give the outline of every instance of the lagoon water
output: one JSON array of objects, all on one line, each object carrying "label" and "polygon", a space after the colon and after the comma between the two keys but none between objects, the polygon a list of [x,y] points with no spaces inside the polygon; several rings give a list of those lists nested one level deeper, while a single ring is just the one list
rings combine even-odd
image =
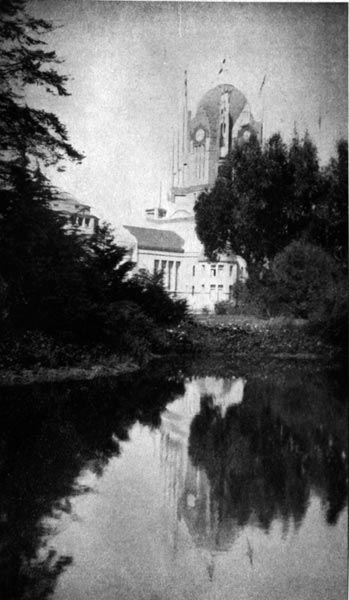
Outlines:
[{"label": "lagoon water", "polygon": [[[105,600],[238,600],[265,599],[344,600],[347,596],[347,430],[346,405],[343,390],[336,378],[316,368],[308,369],[286,364],[255,368],[217,369],[187,366],[162,370],[155,367],[151,374],[112,381],[37,386],[7,391],[0,410],[7,429],[2,431],[1,518],[0,581],[4,599]],[[17,403],[15,412],[6,407],[9,402]]]}]

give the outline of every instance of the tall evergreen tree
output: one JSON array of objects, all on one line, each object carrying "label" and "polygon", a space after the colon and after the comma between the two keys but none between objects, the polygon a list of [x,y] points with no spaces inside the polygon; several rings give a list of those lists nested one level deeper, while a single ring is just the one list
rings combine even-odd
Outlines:
[{"label": "tall evergreen tree", "polygon": [[[78,241],[66,236],[62,228],[63,220],[49,209],[49,202],[54,197],[55,191],[40,169],[45,166],[56,164],[65,159],[79,161],[84,157],[69,144],[66,128],[53,113],[27,106],[26,95],[30,86],[41,86],[46,93],[68,95],[66,88],[67,77],[58,73],[54,66],[61,62],[54,51],[48,51],[45,47],[44,34],[52,30],[52,25],[44,20],[33,18],[26,13],[24,0],[3,0],[0,5],[0,31],[1,43],[0,68],[0,278],[2,291],[2,316],[9,316],[12,323],[35,326],[44,321],[49,297],[51,301],[56,291],[64,289],[62,280],[54,287],[52,279],[54,272],[56,281],[62,270],[58,264],[73,265],[76,255],[80,253]],[[66,271],[66,278],[72,267]]]},{"label": "tall evergreen tree", "polygon": [[0,67],[0,177],[2,183],[10,183],[13,164],[26,167],[35,165],[37,159],[46,166],[67,158],[78,162],[84,157],[73,148],[69,142],[66,128],[60,121],[55,114],[28,106],[26,99],[26,92],[29,86],[41,86],[47,93],[65,96],[69,95],[66,88],[67,76],[60,74],[54,67],[62,62],[56,55],[55,51],[45,50],[46,43],[42,36],[53,30],[52,24],[44,20],[31,17],[25,11],[25,0],[2,0],[0,7],[0,34],[1,44]]}]

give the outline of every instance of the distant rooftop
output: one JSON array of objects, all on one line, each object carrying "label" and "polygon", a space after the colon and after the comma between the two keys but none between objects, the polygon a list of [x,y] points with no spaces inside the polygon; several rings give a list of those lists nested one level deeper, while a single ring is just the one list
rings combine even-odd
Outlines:
[{"label": "distant rooftop", "polygon": [[178,252],[183,253],[184,240],[178,235],[172,231],[149,228],[130,226],[123,226],[136,238],[139,249],[161,251]]},{"label": "distant rooftop", "polygon": [[77,214],[100,220],[95,215],[91,214],[91,209],[89,204],[82,203],[69,193],[63,191],[59,191],[59,193],[50,201],[50,205],[52,209],[61,213],[65,215]]}]

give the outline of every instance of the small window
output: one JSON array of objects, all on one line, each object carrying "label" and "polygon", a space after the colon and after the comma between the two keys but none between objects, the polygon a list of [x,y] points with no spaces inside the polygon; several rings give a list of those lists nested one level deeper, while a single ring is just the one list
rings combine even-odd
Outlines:
[{"label": "small window", "polygon": [[218,271],[219,275],[222,275],[224,271],[224,265],[218,265]]},{"label": "small window", "polygon": [[86,227],[89,227],[90,222],[90,218],[87,218],[85,219]]},{"label": "small window", "polygon": [[193,265],[192,270],[192,276],[195,277],[195,265]]},{"label": "small window", "polygon": [[211,276],[214,277],[216,276],[216,265],[211,265]]},{"label": "small window", "polygon": [[159,260],[154,260],[154,274],[155,274],[159,271],[159,267],[160,263]]},{"label": "small window", "polygon": [[204,274],[205,273],[205,269],[206,265],[204,264],[202,264],[201,268],[202,266],[202,273]]},{"label": "small window", "polygon": [[195,286],[192,286],[191,291],[192,296],[194,296],[195,292]]},{"label": "small window", "polygon": [[233,274],[233,265],[230,265],[229,268],[229,276],[231,277]]}]

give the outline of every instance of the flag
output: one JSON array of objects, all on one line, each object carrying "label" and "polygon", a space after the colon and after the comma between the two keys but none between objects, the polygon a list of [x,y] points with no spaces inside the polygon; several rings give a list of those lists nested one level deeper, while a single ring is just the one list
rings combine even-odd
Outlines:
[{"label": "flag", "polygon": [[225,57],[222,61],[222,65],[218,73],[219,76],[223,71],[223,66],[226,62],[226,61]]},{"label": "flag", "polygon": [[266,78],[266,74],[265,74],[261,85],[260,88],[259,93],[260,95],[265,84]]}]

